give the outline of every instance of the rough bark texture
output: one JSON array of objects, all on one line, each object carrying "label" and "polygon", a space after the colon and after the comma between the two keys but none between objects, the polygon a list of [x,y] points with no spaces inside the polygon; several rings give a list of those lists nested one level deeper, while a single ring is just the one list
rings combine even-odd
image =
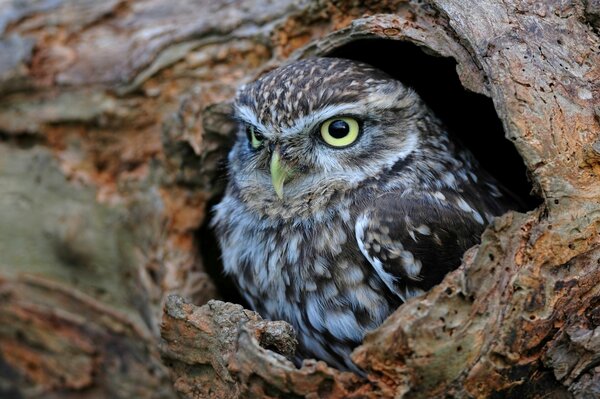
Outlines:
[{"label": "rough bark texture", "polygon": [[[454,0],[359,2],[350,1],[172,0],[29,0],[0,2],[0,334],[0,397],[89,398],[259,397],[567,397],[592,398],[600,396],[600,41],[600,5],[598,1]],[[208,202],[222,189],[218,162],[230,141],[229,102],[237,86],[290,59],[325,54],[364,38],[408,41],[430,54],[453,58],[464,87],[492,98],[507,135],[522,156],[543,205],[527,214],[511,213],[500,218],[484,232],[481,245],[467,252],[462,266],[428,294],[401,307],[354,352],[353,359],[368,372],[365,379],[310,360],[298,370],[284,357],[294,346],[293,331],[282,322],[268,322],[236,305],[206,301],[218,296],[197,248],[204,238],[196,233],[205,220]],[[190,300],[168,297],[174,292]],[[158,352],[162,334],[162,362]]]}]

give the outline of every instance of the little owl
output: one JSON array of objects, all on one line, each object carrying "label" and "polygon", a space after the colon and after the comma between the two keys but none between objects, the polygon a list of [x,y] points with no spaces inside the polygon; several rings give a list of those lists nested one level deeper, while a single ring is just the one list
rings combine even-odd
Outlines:
[{"label": "little owl", "polygon": [[237,140],[228,157],[229,180],[224,199],[216,206],[214,223],[222,251],[225,273],[232,275],[247,302],[266,319],[288,321],[298,333],[298,359],[314,357],[340,369],[359,371],[350,358],[350,353],[367,332],[377,327],[403,302],[426,291],[441,281],[447,272],[457,267],[465,250],[476,244],[487,222],[515,206],[499,184],[477,164],[469,152],[451,139],[440,122],[413,91],[383,72],[363,63],[337,58],[313,58],[295,62],[273,71],[240,89],[235,101],[235,118],[239,124]]}]

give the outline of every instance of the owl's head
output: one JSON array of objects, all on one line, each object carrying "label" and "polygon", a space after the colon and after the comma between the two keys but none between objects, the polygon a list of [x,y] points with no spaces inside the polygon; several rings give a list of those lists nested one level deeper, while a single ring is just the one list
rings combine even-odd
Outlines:
[{"label": "owl's head", "polygon": [[229,158],[232,183],[246,200],[260,199],[269,201],[305,203],[319,196],[326,196],[334,191],[350,189],[366,179],[373,178],[406,157],[417,148],[422,130],[418,125],[426,109],[416,94],[386,74],[366,64],[344,59],[328,58],[312,58],[293,63],[272,71],[240,89],[235,102],[235,117],[239,122],[238,138]]}]

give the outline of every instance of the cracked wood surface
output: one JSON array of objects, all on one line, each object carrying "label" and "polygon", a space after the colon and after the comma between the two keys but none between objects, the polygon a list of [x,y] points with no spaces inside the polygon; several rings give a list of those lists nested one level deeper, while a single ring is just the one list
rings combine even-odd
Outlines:
[{"label": "cracked wood surface", "polygon": [[[549,397],[597,397],[600,391],[599,351],[600,255],[600,48],[597,1],[455,0],[359,2],[341,1],[303,1],[109,0],[26,0],[0,3],[0,214],[0,397],[86,398],[241,397]],[[364,38],[408,41],[430,54],[454,58],[463,86],[491,97],[507,135],[522,156],[543,205],[527,214],[510,213],[496,220],[484,233],[481,245],[467,252],[462,266],[428,294],[401,307],[354,352],[353,359],[368,372],[366,378],[336,371],[321,362],[308,362],[299,370],[276,352],[289,353],[294,339],[290,329],[280,322],[268,322],[235,305],[212,302],[201,308],[167,295],[177,292],[199,306],[218,295],[199,252],[204,238],[196,233],[205,220],[207,205],[222,188],[219,163],[230,141],[229,101],[238,86],[289,59],[325,54]],[[162,332],[162,362],[157,352]]]}]

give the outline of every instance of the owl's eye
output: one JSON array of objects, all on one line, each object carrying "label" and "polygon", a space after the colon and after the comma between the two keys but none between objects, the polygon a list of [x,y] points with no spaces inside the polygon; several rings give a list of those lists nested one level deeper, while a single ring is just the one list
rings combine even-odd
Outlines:
[{"label": "owl's eye", "polygon": [[264,139],[264,136],[253,127],[255,126],[249,125],[248,125],[246,129],[246,133],[248,137],[248,139],[252,147],[252,148],[256,149],[260,147],[261,146]]},{"label": "owl's eye", "polygon": [[357,120],[349,117],[336,117],[328,120],[323,123],[320,130],[321,136],[325,143],[333,147],[339,148],[348,146],[355,142],[358,137],[360,128]]}]

